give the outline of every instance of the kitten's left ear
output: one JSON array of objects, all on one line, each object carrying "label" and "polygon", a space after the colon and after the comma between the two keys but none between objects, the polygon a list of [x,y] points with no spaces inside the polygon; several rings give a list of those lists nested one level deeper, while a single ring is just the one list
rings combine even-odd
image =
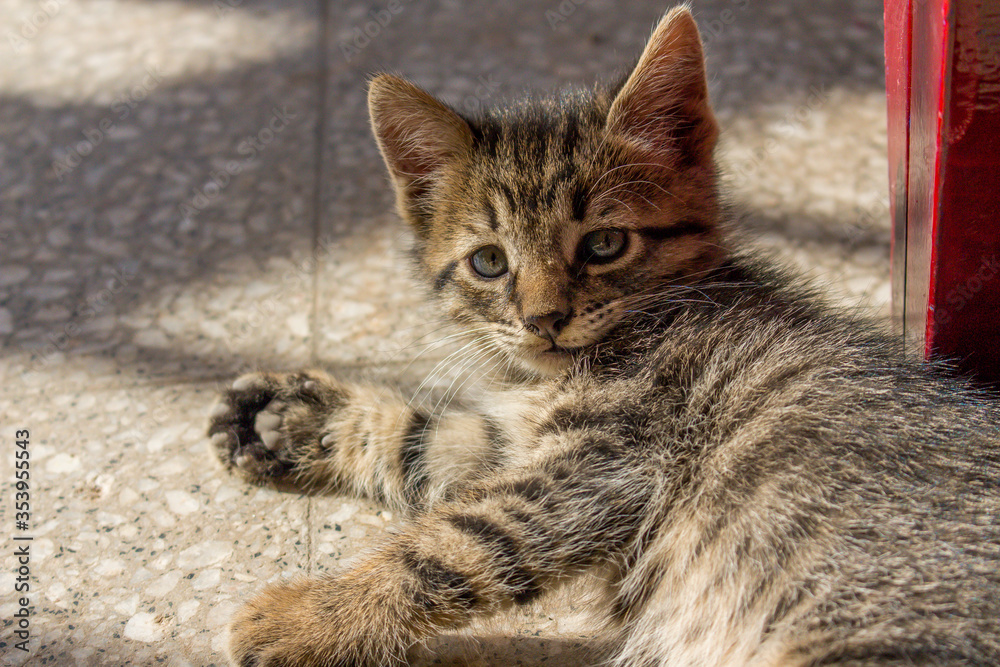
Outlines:
[{"label": "kitten's left ear", "polygon": [[368,100],[372,128],[390,173],[397,187],[403,206],[421,197],[433,184],[434,179],[445,166],[470,151],[472,144],[472,133],[467,123],[453,111],[424,91],[405,80],[389,74],[382,74],[372,80],[369,87]]},{"label": "kitten's left ear", "polygon": [[710,106],[702,45],[697,26],[688,8],[681,5],[669,11],[657,25],[636,66],[613,101],[608,116],[607,125],[610,130],[624,136],[657,153],[680,151],[680,159],[699,163],[710,159],[718,134],[718,127]]}]

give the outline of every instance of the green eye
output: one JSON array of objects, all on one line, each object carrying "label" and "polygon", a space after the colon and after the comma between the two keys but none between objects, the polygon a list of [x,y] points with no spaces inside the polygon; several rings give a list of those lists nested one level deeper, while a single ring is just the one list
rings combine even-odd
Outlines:
[{"label": "green eye", "polygon": [[507,259],[503,251],[497,246],[492,245],[481,248],[470,256],[469,260],[472,267],[477,274],[485,278],[495,278],[505,274],[508,270],[508,266]]},{"label": "green eye", "polygon": [[580,248],[580,256],[583,261],[599,263],[613,260],[625,250],[627,238],[625,232],[615,229],[606,229],[592,232],[584,236]]}]

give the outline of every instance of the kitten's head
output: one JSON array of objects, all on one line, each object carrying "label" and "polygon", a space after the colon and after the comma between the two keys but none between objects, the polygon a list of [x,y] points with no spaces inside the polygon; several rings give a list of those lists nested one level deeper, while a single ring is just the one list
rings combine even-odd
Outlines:
[{"label": "kitten's head", "polygon": [[613,88],[566,93],[554,99],[530,100],[472,118],[460,115],[410,83],[389,74],[373,79],[368,96],[373,128],[395,186],[399,211],[415,231],[415,253],[421,272],[450,314],[527,368],[546,375],[566,367],[577,353],[598,344],[626,314],[644,308],[665,285],[692,281],[723,260],[713,150],[719,130],[709,105],[701,42],[691,13],[683,7],[670,11],[658,25],[632,73]]}]

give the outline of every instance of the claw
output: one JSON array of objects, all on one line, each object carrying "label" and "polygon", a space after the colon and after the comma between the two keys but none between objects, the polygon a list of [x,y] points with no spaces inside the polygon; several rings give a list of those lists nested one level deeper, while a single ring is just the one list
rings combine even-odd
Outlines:
[{"label": "claw", "polygon": [[208,416],[212,419],[216,419],[220,418],[224,416],[229,412],[230,408],[228,404],[224,402],[219,402],[214,405],[210,410]]},{"label": "claw", "polygon": [[257,386],[258,382],[258,378],[256,376],[248,375],[239,378],[232,383],[231,389],[239,392],[247,390]]}]

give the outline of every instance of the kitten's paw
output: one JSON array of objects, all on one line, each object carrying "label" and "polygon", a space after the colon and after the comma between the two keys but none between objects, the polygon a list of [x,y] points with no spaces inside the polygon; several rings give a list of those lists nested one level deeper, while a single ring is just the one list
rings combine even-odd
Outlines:
[{"label": "kitten's paw", "polygon": [[308,639],[300,633],[314,621],[307,614],[301,599],[301,591],[294,590],[300,585],[271,586],[238,611],[229,626],[229,657],[232,664],[241,667],[293,667],[301,665],[326,664],[306,654]]},{"label": "kitten's paw", "polygon": [[402,652],[402,645],[389,639],[398,635],[398,627],[375,628],[369,618],[376,609],[367,608],[373,601],[351,585],[341,586],[338,581],[312,579],[270,586],[239,610],[230,624],[228,652],[232,664],[241,667],[386,667],[400,663],[397,658]]},{"label": "kitten's paw", "polygon": [[209,433],[215,455],[226,468],[258,483],[291,478],[322,447],[323,427],[343,397],[339,387],[328,377],[319,372],[300,372],[291,374],[253,373],[241,376],[222,395],[210,413]]}]

